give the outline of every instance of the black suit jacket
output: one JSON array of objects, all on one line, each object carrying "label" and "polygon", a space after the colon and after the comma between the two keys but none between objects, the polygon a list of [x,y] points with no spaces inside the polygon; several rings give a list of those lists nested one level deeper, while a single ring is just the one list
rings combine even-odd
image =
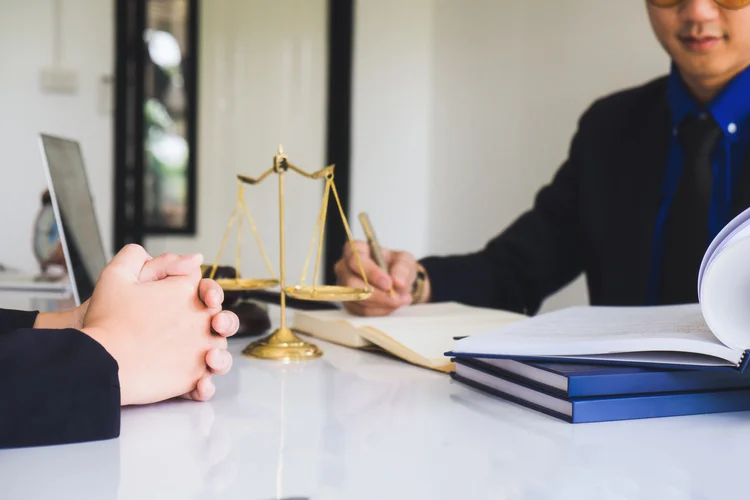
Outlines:
[{"label": "black suit jacket", "polygon": [[[636,88],[616,93],[596,101],[581,117],[566,160],[549,184],[540,190],[531,209],[522,215],[501,234],[493,239],[482,250],[470,254],[429,257],[422,260],[431,281],[433,301],[455,300],[466,304],[505,309],[530,314],[536,313],[544,299],[570,282],[583,272],[586,276],[590,302],[594,305],[642,305],[646,303],[652,244],[658,211],[662,203],[660,191],[666,170],[670,129],[670,113],[667,100],[667,78],[663,77]],[[750,195],[742,178],[733,201],[733,211],[736,215],[750,203]],[[742,177],[748,179],[746,167]]]},{"label": "black suit jacket", "polygon": [[32,329],[37,312],[0,310],[0,385],[2,392],[0,399],[0,448],[63,444],[112,438],[120,435],[120,393],[117,363],[102,346],[87,335],[74,329],[53,330]]}]

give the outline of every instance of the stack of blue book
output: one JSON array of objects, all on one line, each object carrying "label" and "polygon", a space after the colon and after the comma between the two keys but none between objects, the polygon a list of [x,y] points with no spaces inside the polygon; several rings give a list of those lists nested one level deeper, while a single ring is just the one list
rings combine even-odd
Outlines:
[{"label": "stack of blue book", "polygon": [[710,244],[701,263],[696,284],[699,303],[650,307],[598,306],[578,306],[546,313],[512,323],[497,330],[470,335],[458,340],[452,352],[446,353],[456,362],[455,379],[488,392],[574,423],[698,414],[750,410],[750,309],[748,302],[750,283],[750,209],[746,209],[723,228]]},{"label": "stack of blue book", "polygon": [[738,372],[732,369],[697,370],[679,369],[662,369],[632,366],[533,361],[502,358],[483,358],[455,357],[456,369],[451,375],[455,380],[487,393],[571,423],[585,423],[676,416],[750,410],[750,371]]}]

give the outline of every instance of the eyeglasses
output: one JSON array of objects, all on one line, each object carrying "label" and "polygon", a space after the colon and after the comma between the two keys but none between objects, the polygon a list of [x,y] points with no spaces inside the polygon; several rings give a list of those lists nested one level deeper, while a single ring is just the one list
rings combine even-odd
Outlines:
[{"label": "eyeglasses", "polygon": [[[714,0],[715,3],[721,7],[728,9],[735,10],[744,8],[750,5],[750,0]],[[668,8],[676,6],[684,0],[648,0],[651,5],[660,8]]]}]

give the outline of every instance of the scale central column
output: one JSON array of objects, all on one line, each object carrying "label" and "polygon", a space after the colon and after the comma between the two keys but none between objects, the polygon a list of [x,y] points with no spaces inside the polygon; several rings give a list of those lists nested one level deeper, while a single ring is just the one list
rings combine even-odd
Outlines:
[{"label": "scale central column", "polygon": [[279,233],[280,255],[280,327],[270,337],[253,342],[242,351],[243,355],[265,359],[281,360],[289,362],[315,358],[322,356],[322,350],[315,345],[304,341],[298,337],[287,327],[286,314],[285,250],[284,197],[284,175],[289,167],[286,158],[280,151],[274,160],[273,172],[278,175],[279,207]]},{"label": "scale central column", "polygon": [[277,160],[275,166],[278,176],[279,181],[278,185],[279,193],[279,221],[280,229],[279,233],[280,237],[280,305],[282,313],[281,318],[281,331],[286,330],[286,317],[285,313],[286,309],[285,278],[285,235],[284,212],[284,175],[286,165],[280,165],[283,161]]}]

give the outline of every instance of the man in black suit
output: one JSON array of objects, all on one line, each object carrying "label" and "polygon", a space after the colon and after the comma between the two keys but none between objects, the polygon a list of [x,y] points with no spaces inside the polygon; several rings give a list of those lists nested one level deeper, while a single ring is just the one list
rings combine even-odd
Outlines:
[{"label": "man in black suit", "polygon": [[[592,305],[647,305],[697,302],[697,277],[701,259],[712,238],[734,216],[750,205],[750,0],[646,0],[648,13],[656,37],[673,60],[670,74],[646,84],[598,99],[581,117],[567,158],[550,183],[539,191],[533,207],[480,250],[469,254],[427,257],[418,262],[408,252],[384,251],[391,272],[382,271],[371,258],[365,242],[355,242],[369,281],[377,288],[370,300],[346,304],[350,311],[364,315],[386,315],[406,303],[454,300],[473,305],[499,308],[530,314],[537,313],[542,301],[584,272]],[[348,245],[336,267],[337,280],[341,285],[362,286],[357,260]],[[391,284],[398,293],[395,299],[388,294]]]},{"label": "man in black suit", "polygon": [[232,363],[225,338],[237,332],[239,321],[234,313],[222,311],[223,293],[217,283],[202,278],[200,256],[181,256],[166,254],[153,259],[138,245],[128,245],[120,251],[102,272],[90,300],[70,311],[46,313],[0,310],[0,386],[3,390],[3,401],[0,407],[0,448],[71,443],[114,438],[120,434],[120,406],[148,404],[175,397],[204,401],[210,399],[215,391],[210,375],[227,373]]}]

